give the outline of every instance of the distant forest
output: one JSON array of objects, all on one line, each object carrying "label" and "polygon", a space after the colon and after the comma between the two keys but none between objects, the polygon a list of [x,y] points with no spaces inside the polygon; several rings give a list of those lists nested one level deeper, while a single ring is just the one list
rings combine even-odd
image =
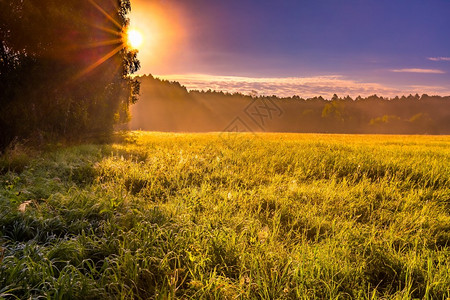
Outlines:
[{"label": "distant forest", "polygon": [[348,96],[343,98],[334,95],[332,99],[317,97],[305,99],[298,96],[283,98],[275,96],[258,96],[256,92],[252,95],[214,91],[189,91],[179,83],[161,80],[150,75],[137,77],[141,84],[141,98],[131,109],[132,118],[128,129],[137,130],[192,132],[227,131],[326,133],[380,134],[450,134],[450,96],[413,95],[390,98],[373,95],[365,98],[361,97],[352,98]]}]

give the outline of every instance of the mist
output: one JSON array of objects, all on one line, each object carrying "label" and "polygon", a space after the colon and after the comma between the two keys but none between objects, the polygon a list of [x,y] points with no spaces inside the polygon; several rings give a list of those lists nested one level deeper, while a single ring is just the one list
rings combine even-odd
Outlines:
[{"label": "mist", "polygon": [[132,118],[128,129],[173,132],[219,132],[228,131],[251,132],[287,132],[310,133],[345,133],[368,134],[450,134],[450,111],[444,109],[450,102],[450,97],[412,95],[390,98],[374,95],[364,98],[360,97],[352,98],[348,96],[342,98],[336,95],[329,99],[315,97],[304,99],[298,96],[280,98],[275,96],[257,96],[257,90],[250,95],[212,91],[189,91],[177,82],[172,82],[148,76],[142,76],[137,79],[141,82],[141,99],[131,108]]}]

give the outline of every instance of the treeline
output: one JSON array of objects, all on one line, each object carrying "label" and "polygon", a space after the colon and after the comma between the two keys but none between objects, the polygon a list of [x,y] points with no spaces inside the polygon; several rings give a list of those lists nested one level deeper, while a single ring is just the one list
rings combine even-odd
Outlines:
[{"label": "treeline", "polygon": [[256,131],[279,132],[326,133],[395,134],[450,134],[450,97],[422,95],[413,95],[389,98],[374,95],[367,97],[358,97],[354,99],[348,96],[342,98],[334,95],[332,99],[325,99],[320,96],[306,99],[298,96],[283,98],[275,96],[261,96],[211,91],[189,91],[177,82],[171,82],[148,76],[138,77],[141,84],[141,94],[140,101],[132,107],[132,119],[129,125],[131,129],[190,132],[221,131]]},{"label": "treeline", "polygon": [[138,82],[127,77],[139,68],[139,62],[136,58],[136,53],[127,49],[123,40],[123,33],[128,23],[127,14],[131,8],[129,0],[102,0],[90,1],[68,0],[1,0],[0,8],[0,152],[14,140],[33,140],[41,143],[45,141],[76,140],[91,137],[105,136],[112,132],[114,124],[129,121],[129,105],[134,102],[139,91]]}]

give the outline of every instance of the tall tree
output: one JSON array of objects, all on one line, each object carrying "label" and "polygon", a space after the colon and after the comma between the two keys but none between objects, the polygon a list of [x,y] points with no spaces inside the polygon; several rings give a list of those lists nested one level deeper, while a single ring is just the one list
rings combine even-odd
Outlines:
[{"label": "tall tree", "polygon": [[128,76],[139,69],[139,63],[136,52],[126,48],[123,37],[129,22],[126,16],[131,9],[130,0],[0,0],[0,149],[4,148],[14,137],[25,138],[31,137],[76,139],[84,136],[104,134],[112,131],[114,123],[127,120],[129,105],[137,100],[139,89],[139,83]]}]

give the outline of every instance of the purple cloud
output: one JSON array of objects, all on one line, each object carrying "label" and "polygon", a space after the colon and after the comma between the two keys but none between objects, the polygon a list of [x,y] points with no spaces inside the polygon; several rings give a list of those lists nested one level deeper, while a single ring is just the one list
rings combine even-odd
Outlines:
[{"label": "purple cloud", "polygon": [[438,86],[408,86],[397,88],[375,83],[360,82],[337,75],[306,77],[272,78],[260,78],[208,75],[195,74],[191,75],[173,75],[157,76],[163,79],[179,82],[190,90],[209,90],[224,91],[232,93],[237,92],[245,94],[251,94],[255,91],[260,95],[276,95],[282,97],[289,97],[294,95],[298,95],[305,98],[317,96],[322,96],[326,98],[331,98],[334,93],[343,96],[349,95],[354,98],[359,95],[366,96],[376,94],[387,97],[393,97],[399,95],[420,94],[424,93],[434,95],[450,95],[450,89]]},{"label": "purple cloud", "polygon": [[428,60],[433,61],[450,61],[450,57],[429,57]]},{"label": "purple cloud", "polygon": [[433,69],[426,69],[414,68],[410,68],[408,69],[399,69],[391,70],[392,72],[407,73],[416,73],[433,74],[444,74],[445,72],[441,70]]}]

